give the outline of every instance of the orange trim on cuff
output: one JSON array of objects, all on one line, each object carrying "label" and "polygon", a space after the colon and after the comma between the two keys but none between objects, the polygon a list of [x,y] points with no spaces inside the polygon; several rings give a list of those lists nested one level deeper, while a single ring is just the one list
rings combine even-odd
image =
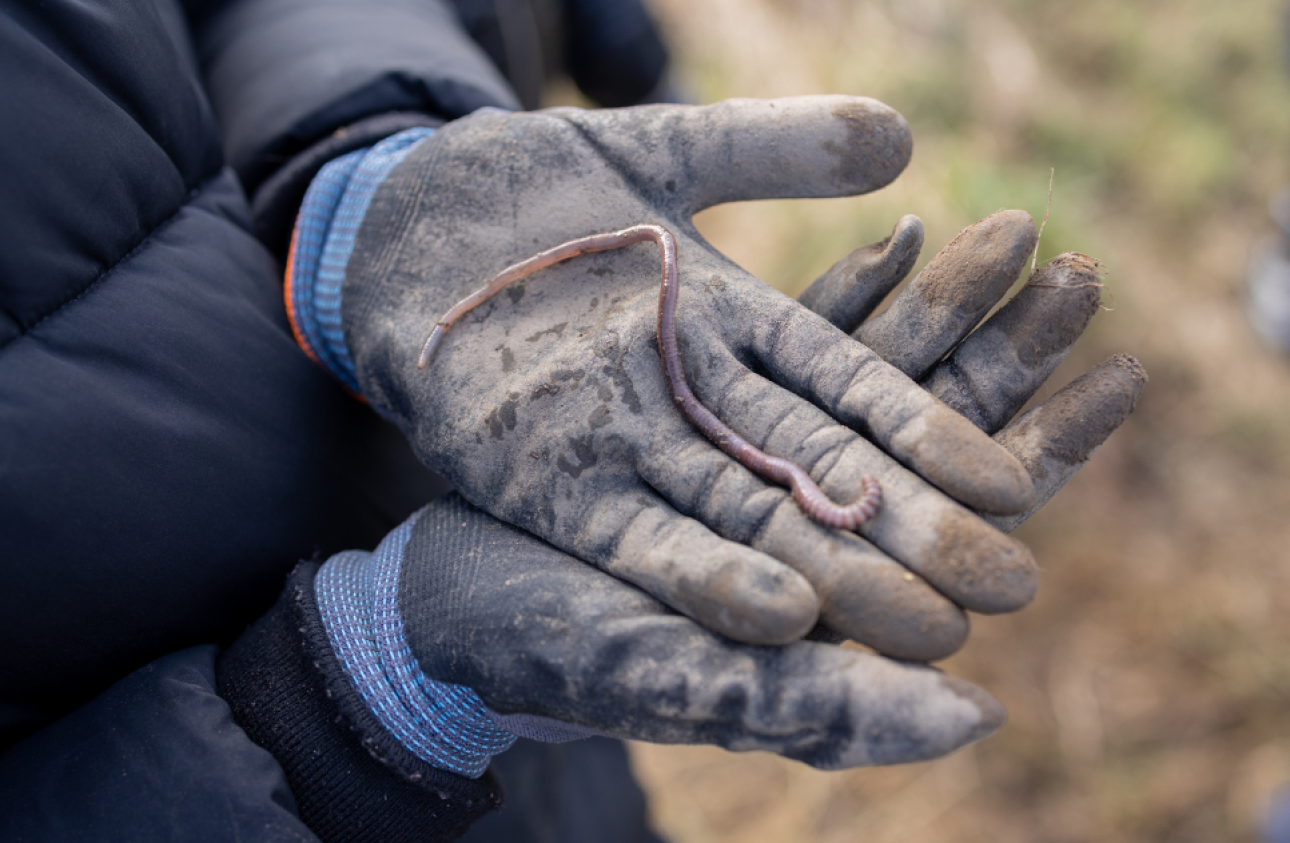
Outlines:
[{"label": "orange trim on cuff", "polygon": [[360,393],[352,389],[338,378],[332,372],[321,359],[300,328],[294,303],[293,288],[293,276],[299,227],[299,217],[293,228],[284,278],[284,302],[290,328],[296,343],[313,362],[322,368],[352,397],[362,403],[367,404],[367,399]]},{"label": "orange trim on cuff", "polygon": [[320,366],[324,365],[321,359],[312,347],[300,328],[294,302],[293,287],[293,276],[298,236],[299,220],[293,228],[287,261],[284,282],[284,302],[291,330],[294,338],[298,345],[310,359]]}]

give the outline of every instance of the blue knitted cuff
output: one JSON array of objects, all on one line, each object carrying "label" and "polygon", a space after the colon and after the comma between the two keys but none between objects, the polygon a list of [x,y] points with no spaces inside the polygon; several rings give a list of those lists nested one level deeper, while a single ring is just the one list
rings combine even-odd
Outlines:
[{"label": "blue knitted cuff", "polygon": [[354,393],[359,393],[354,364],[345,342],[341,320],[341,298],[345,274],[359,228],[376,192],[389,173],[423,140],[435,132],[429,128],[412,128],[385,139],[368,149],[357,150],[325,164],[309,185],[298,216],[287,270],[286,291],[287,309],[297,341],[312,358],[322,364]]},{"label": "blue knitted cuff", "polygon": [[398,604],[398,587],[405,548],[419,513],[391,532],[372,554],[352,550],[332,557],[320,570],[315,581],[316,596],[326,633],[347,676],[385,729],[418,758],[438,768],[474,779],[483,774],[491,757],[511,747],[517,735],[500,727],[481,699],[470,688],[431,680],[422,673],[407,643]]}]

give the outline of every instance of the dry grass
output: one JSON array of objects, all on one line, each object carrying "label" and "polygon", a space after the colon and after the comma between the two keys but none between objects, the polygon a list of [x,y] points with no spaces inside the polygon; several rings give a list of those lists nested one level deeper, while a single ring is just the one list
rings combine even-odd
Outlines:
[{"label": "dry grass", "polygon": [[708,748],[633,747],[635,762],[652,795],[657,825],[677,843],[753,841],[1123,841],[1250,840],[1268,792],[1290,775],[1290,482],[1290,366],[1258,345],[1244,321],[1241,282],[1250,245],[1270,229],[1264,210],[1268,194],[1290,180],[1290,89],[1280,67],[1278,5],[1267,0],[1047,3],[1036,0],[659,0],[654,4],[676,47],[680,76],[698,100],[830,92],[872,94],[905,112],[916,132],[916,159],[898,183],[870,198],[718,208],[701,220],[705,232],[744,266],[793,293],[852,247],[881,238],[906,211],[924,217],[930,249],[975,219],[1006,206],[1043,214],[1050,166],[1057,170],[1053,209],[1039,259],[1074,248],[1104,260],[1116,310],[1102,314],[1055,379],[1059,385],[1117,350],[1138,355],[1152,378],[1137,413],[1049,508],[1021,530],[1045,570],[1041,597],[1016,616],[976,619],[973,640],[945,668],[987,687],[1007,705],[1012,720],[996,737],[938,763],[826,774],[764,755],[735,755]]}]

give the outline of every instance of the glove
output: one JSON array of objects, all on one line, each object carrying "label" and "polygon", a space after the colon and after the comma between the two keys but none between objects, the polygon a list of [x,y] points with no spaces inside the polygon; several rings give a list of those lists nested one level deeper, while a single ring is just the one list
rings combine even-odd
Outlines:
[{"label": "glove", "polygon": [[421,510],[388,537],[374,553],[348,552],[333,557],[318,571],[314,588],[324,627],[345,674],[390,735],[427,763],[473,779],[482,774],[489,757],[509,747],[517,735],[550,742],[601,734],[662,743],[709,743],[737,750],[767,750],[825,769],[919,760],[941,755],[993,731],[1003,720],[1002,707],[980,689],[931,669],[814,641],[769,648],[740,644],[708,631],[643,592],[479,511],[454,494]]},{"label": "glove", "polygon": [[[897,114],[871,101],[840,96],[691,108],[667,106],[598,113],[564,109],[534,114],[481,114],[453,123],[413,147],[376,189],[344,266],[338,333],[359,393],[402,426],[422,459],[480,507],[641,588],[672,608],[729,637],[757,644],[798,639],[819,617],[837,632],[904,659],[938,658],[958,648],[967,632],[964,608],[989,612],[1014,610],[1032,598],[1037,574],[1028,551],[968,508],[1008,516],[1032,507],[1033,483],[1022,465],[980,431],[828,322],[748,276],[702,241],[689,219],[698,209],[738,199],[859,193],[883,185],[898,173],[910,155],[907,127]],[[677,330],[685,370],[698,397],[752,443],[806,467],[834,501],[857,499],[865,473],[879,477],[885,497],[878,515],[855,534],[825,528],[806,518],[786,493],[727,457],[692,427],[674,408],[655,347],[657,251],[649,244],[565,262],[517,283],[457,324],[424,371],[415,362],[432,324],[449,307],[506,265],[574,237],[645,222],[663,224],[677,236],[682,282]]]},{"label": "glove", "polygon": [[781,647],[752,646],[712,633],[638,589],[481,512],[455,495],[428,506],[390,534],[373,553],[353,551],[297,567],[277,605],[220,657],[217,684],[239,727],[276,759],[301,818],[324,841],[424,841],[453,839],[476,818],[500,805],[501,793],[486,764],[519,736],[558,741],[598,733],[670,743],[712,743],[733,750],[767,749],[824,769],[917,760],[941,755],[996,729],[1005,716],[999,704],[981,690],[934,669],[805,640]]},{"label": "glove", "polygon": [[[318,648],[334,652],[347,686],[354,687],[381,725],[367,745],[397,739],[399,749],[380,753],[387,760],[407,750],[432,767],[474,777],[518,736],[563,741],[593,732],[659,742],[712,743],[732,749],[765,749],[826,769],[931,758],[992,732],[1004,719],[999,705],[978,688],[934,671],[809,641],[777,648],[748,647],[711,634],[640,592],[477,510],[455,496],[427,507],[385,540],[375,553],[342,553],[323,566],[314,587],[328,641]],[[1032,277],[1026,288],[924,378],[985,429],[999,428],[1050,374],[1095,313],[1100,283],[1090,258],[1063,254]],[[1001,439],[1031,467],[1043,496],[1051,495],[1132,409],[1146,377],[1133,359],[1117,355],[1004,429]],[[952,311],[962,326],[972,326],[996,294],[937,281],[958,246],[984,252],[1030,222],[1020,214],[997,215],[965,231],[888,310],[917,312],[918,303],[958,301]],[[921,232],[915,218],[905,218],[890,241],[857,251],[803,296],[841,324],[855,321],[824,288],[872,300],[913,262],[896,254]],[[1015,358],[1008,378],[980,361]],[[928,293],[943,283],[943,297]]]},{"label": "glove", "polygon": [[1064,359],[1099,307],[1101,283],[1097,261],[1079,253],[1064,253],[1033,274],[1019,294],[978,327],[979,320],[1002,300],[1034,243],[1034,222],[1022,211],[1004,211],[964,230],[875,319],[869,316],[916,262],[923,238],[922,222],[912,215],[901,219],[889,238],[854,251],[824,274],[801,295],[799,301],[858,339],[988,434],[1026,466],[1036,486],[1035,502],[1024,514],[985,517],[1001,530],[1012,531],[1052,497],[1133,410],[1148,377],[1139,363],[1129,355],[1115,355],[1019,418],[1014,418]]},{"label": "glove", "polygon": [[[735,644],[677,615],[646,594],[486,515],[455,496],[425,508],[387,538],[374,554],[351,552],[332,558],[319,573],[314,587],[325,628],[346,676],[387,731],[428,764],[473,778],[518,735],[547,741],[600,733],[664,743],[712,743],[729,748],[769,750],[826,769],[932,758],[996,729],[1003,712],[982,690],[932,671],[814,642],[771,648]],[[922,224],[907,216],[888,240],[853,253],[808,290],[802,299],[841,326],[871,335],[873,344],[903,354],[902,364],[984,429],[999,429],[1049,376],[1097,310],[1100,284],[1095,262],[1083,255],[1064,254],[1035,274],[1021,293],[964,341],[959,341],[1008,288],[1019,247],[1034,245],[1034,223],[1022,212],[1004,212],[969,228],[937,256],[882,317],[854,326],[902,277],[917,256]],[[1058,454],[1067,459],[1061,470],[1036,471],[1043,494],[1051,494],[1130,411],[1145,378],[1134,361],[1117,356],[1006,429],[1028,429],[1030,436],[1005,438],[1033,466],[1035,454]],[[900,317],[935,328],[890,345],[883,336],[900,330]],[[910,360],[944,361],[921,371]]]},{"label": "glove", "polygon": [[[372,553],[343,553],[327,563],[315,583],[309,570],[296,574],[295,615],[279,624],[278,639],[306,632],[305,658],[265,658],[254,630],[222,661],[221,684],[243,726],[278,756],[313,828],[374,804],[355,783],[382,779],[361,769],[376,757],[418,787],[439,788],[440,810],[426,812],[425,802],[383,785],[380,804],[398,804],[382,822],[361,821],[382,840],[401,822],[409,828],[456,827],[490,805],[486,782],[472,788],[442,777],[443,769],[474,776],[518,734],[556,740],[596,731],[660,741],[716,743],[733,749],[766,748],[826,768],[926,758],[948,751],[997,727],[1003,711],[978,689],[927,669],[807,641],[776,649],[742,646],[705,631],[638,591],[482,514],[457,498],[429,506]],[[912,359],[936,360],[957,343],[957,348],[922,379],[987,431],[1000,427],[1049,375],[1096,310],[1098,280],[1091,260],[1064,255],[1034,276],[1024,291],[965,341],[957,342],[1005,290],[1016,270],[989,273],[987,262],[1000,262],[998,244],[1025,240],[1034,223],[1016,213],[996,216],[963,233],[888,310],[941,327],[892,346]],[[1145,378],[1130,358],[1114,358],[1005,429],[1002,439],[1039,480],[1040,495],[1051,494],[1128,413]],[[914,263],[921,240],[921,224],[909,216],[887,241],[859,250],[827,274],[802,298],[840,327],[851,331]],[[283,682],[302,663],[326,674],[326,698],[336,702],[361,734],[364,751],[349,753],[354,765],[325,788],[331,768],[299,748],[300,712],[319,702],[305,675]],[[952,283],[962,273],[975,273],[990,282]],[[275,685],[298,695],[289,705],[274,695]],[[985,362],[1010,359],[1008,372]],[[866,329],[878,334],[884,320],[871,320]]]}]

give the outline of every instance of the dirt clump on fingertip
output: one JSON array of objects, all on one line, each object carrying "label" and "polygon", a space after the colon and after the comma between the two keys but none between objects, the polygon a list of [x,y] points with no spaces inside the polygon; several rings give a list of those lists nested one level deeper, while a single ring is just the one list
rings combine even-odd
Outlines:
[{"label": "dirt clump on fingertip", "polygon": [[[963,230],[929,263],[915,283],[919,294],[928,304],[953,306],[972,299],[962,290],[1007,289],[1017,277],[1034,248],[1038,237],[1034,222],[1029,213],[1022,210],[1007,210],[998,212]],[[980,296],[986,311],[999,297],[995,296]]]}]

